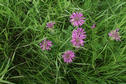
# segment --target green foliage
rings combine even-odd
[[[126,0],[0,0],[0,84],[126,84]],[[74,28],[69,21],[69,17],[71,13],[76,11],[79,11],[83,13],[86,18],[86,22],[83,26],[86,32],[87,36],[85,45],[79,49],[73,48],[70,42],[71,38],[71,33]],[[62,59],[62,53],[67,50],[74,50],[76,53],[76,57],[73,63],[69,64],[64,63]],[[53,42],[52,51],[42,51],[39,46],[39,44],[45,37]],[[121,42],[111,41],[108,36],[108,33],[115,28],[119,28],[121,36]],[[49,31],[46,27],[46,23],[49,21],[55,21],[56,23],[53,32]],[[96,29],[91,29],[92,23],[96,23]]]

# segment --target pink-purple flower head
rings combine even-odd
[[[51,47],[52,46],[52,42],[49,40],[45,40],[47,39],[43,40],[40,44],[40,48],[43,50],[51,50],[50,46]]]
[[[114,30],[113,30],[108,34],[110,38],[111,37],[112,40],[121,41],[120,38],[121,36],[119,34],[119,29],[118,28]]]
[[[91,27],[93,30],[96,26],[96,24],[93,24]]]
[[[70,21],[71,23],[74,27],[77,26],[78,27],[83,25],[85,21],[84,19],[86,18],[84,16],[83,18],[83,14],[79,12],[75,12],[77,13],[73,13],[70,17]]]
[[[72,40],[71,41],[73,45],[74,46],[78,48],[79,48],[79,47],[84,45],[84,40],[86,37],[86,32],[84,32],[84,29],[80,28],[75,29],[77,30],[73,30],[72,35]]]
[[[48,22],[46,25],[46,27],[51,28],[55,27],[54,26],[55,22]]]
[[[75,55],[73,51],[69,50],[65,52],[62,56],[62,57],[64,60],[64,62],[69,63],[71,63],[75,57]]]

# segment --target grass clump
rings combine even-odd
[[[126,84],[126,70],[125,66],[126,58],[126,42],[126,14],[125,16],[126,10],[126,0],[0,0],[0,59],[0,83],[3,84]],[[77,11],[83,13],[86,21],[82,28],[84,28],[87,36],[85,40],[85,44],[84,47],[80,47],[80,49],[77,49],[70,43],[72,32],[76,28],[72,26],[69,20],[72,13]],[[62,55],[66,50],[73,50],[76,56],[72,63],[68,64],[63,62]],[[42,51],[39,45],[45,38],[52,41],[53,44],[50,51]],[[121,37],[121,41],[110,40],[108,33],[112,30],[117,28],[121,29],[119,31]],[[46,23],[54,20],[55,24],[53,29],[49,31],[46,25]],[[92,30],[91,26],[96,23],[96,27]]]

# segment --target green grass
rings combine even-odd
[[[0,0],[0,84],[126,84],[126,0]],[[71,34],[74,27],[70,24],[69,20],[69,16],[76,11],[82,12],[86,18],[86,23],[82,27],[85,29],[87,36],[85,45],[78,50],[73,47],[70,42],[71,38]],[[76,57],[72,64],[68,64],[64,63],[62,57],[63,52],[67,50],[72,50],[76,53]],[[39,46],[39,43],[45,38],[47,38],[53,42],[52,51],[42,51]],[[120,28],[121,41],[117,42],[109,39],[108,34],[111,30],[116,28]],[[54,32],[48,31],[46,27],[46,23],[50,21],[55,21],[56,23],[54,28]],[[90,28],[93,23],[97,25],[95,29]]]

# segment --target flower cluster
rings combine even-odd
[[[72,43],[74,47],[79,48],[82,46],[84,46],[85,41],[84,40],[86,37],[86,33],[82,27],[81,27],[85,22],[85,17],[83,17],[83,14],[79,12],[77,12],[73,13],[70,17],[70,21],[71,23],[74,27],[78,27],[78,28],[73,30],[72,34],[72,38],[71,43]],[[64,52],[62,56],[63,59],[65,63],[71,63],[75,57],[75,53],[71,50],[67,50],[69,51]],[[52,44],[53,43],[49,40],[45,40],[47,39],[43,40],[40,44],[40,48],[44,51],[45,50],[51,50]],[[120,41],[119,29],[114,29],[116,30],[113,30],[108,34],[110,38],[111,37],[113,40]],[[56,22],[48,22],[46,25],[47,28],[53,28],[55,23]],[[93,24],[91,27],[93,30],[96,26],[96,24]]]
[[[72,40],[71,41],[73,45],[74,46],[78,48],[79,48],[79,47],[84,45],[84,39],[86,38],[86,34],[84,33],[87,33],[83,31],[85,30],[81,28],[77,28],[79,29],[73,30],[72,35]]]

